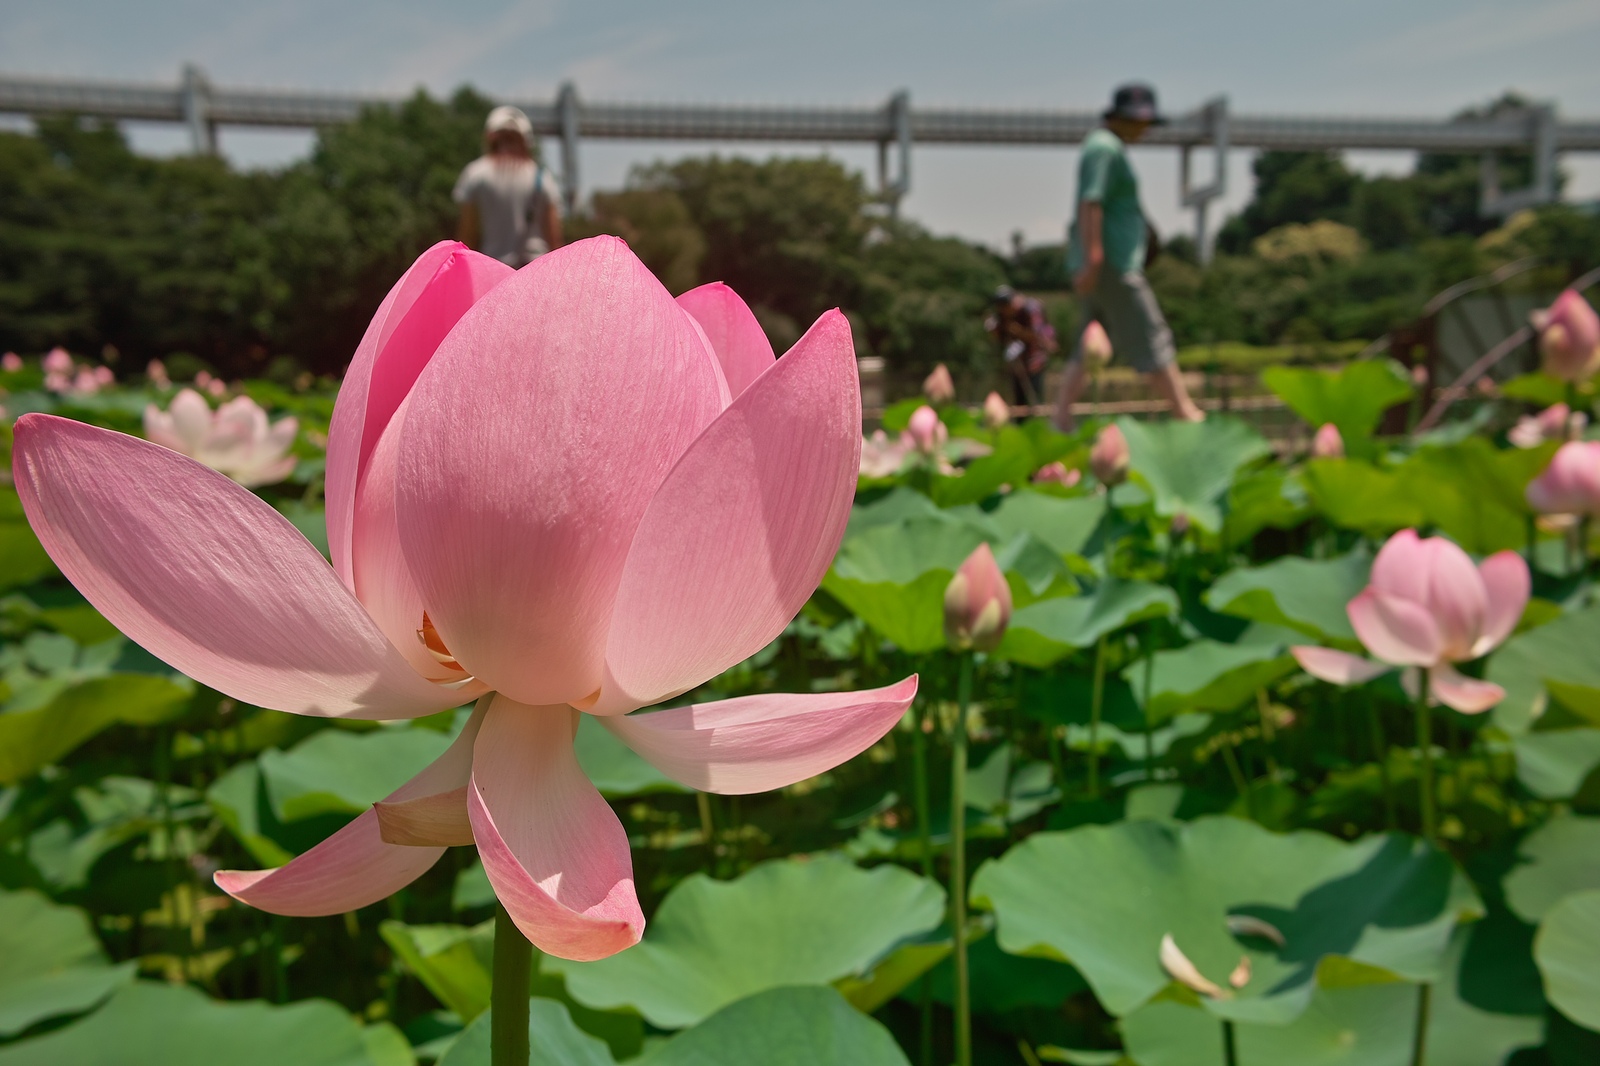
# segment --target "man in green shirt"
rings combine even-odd
[[[1126,145],[1139,141],[1151,126],[1160,122],[1153,89],[1135,83],[1116,89],[1111,108],[1104,113],[1104,126],[1092,132],[1082,143],[1075,214],[1069,241],[1067,267],[1080,303],[1079,327],[1054,418],[1059,429],[1072,429],[1071,405],[1081,396],[1088,379],[1082,352],[1082,332],[1090,321],[1099,320],[1109,336],[1113,350],[1146,376],[1182,420],[1201,421],[1205,415],[1191,400],[1178,369],[1172,335],[1143,273],[1147,235],[1145,219],[1139,203],[1137,178],[1127,157]]]

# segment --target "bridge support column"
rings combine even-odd
[[[1480,164],[1480,214],[1486,217],[1505,217],[1525,208],[1554,202],[1557,197],[1557,171],[1558,153],[1557,118],[1554,106],[1542,105],[1529,109],[1530,145],[1534,168],[1532,183],[1526,188],[1502,193],[1495,150],[1487,150],[1482,154]]]
[[[891,97],[885,109],[889,136],[878,142],[878,163],[880,194],[889,206],[891,217],[898,217],[900,202],[910,189],[912,135],[909,91],[900,90]],[[889,179],[888,160],[891,143],[896,147],[898,156],[898,171],[893,180]]]
[[[215,124],[210,117],[211,88],[203,72],[195,65],[189,64],[184,67],[182,83],[180,91],[184,121],[190,132],[193,152],[197,155],[216,155],[218,150]]]
[[[560,131],[562,162],[561,176],[566,213],[570,216],[576,210],[579,192],[579,167],[578,152],[579,130],[579,104],[575,86],[569,81],[560,86],[556,104],[556,113]]]
[[[1211,201],[1221,198],[1226,193],[1229,140],[1228,102],[1226,96],[1218,96],[1203,106],[1199,113],[1204,134],[1211,144],[1214,155],[1213,177],[1208,184],[1198,187],[1191,184],[1191,151],[1194,145],[1184,144],[1180,150],[1180,206],[1195,208],[1195,237],[1196,253],[1201,264],[1209,264],[1213,253],[1213,238],[1208,228],[1208,209]]]

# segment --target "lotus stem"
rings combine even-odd
[[[530,1059],[529,1023],[532,946],[513,922],[503,904],[496,903],[493,961],[493,980],[491,992],[491,1066],[528,1066]]]
[[[1531,574],[1537,572],[1536,563],[1537,524],[1535,515],[1531,513],[1526,516],[1526,529],[1527,537],[1526,560]]]
[[[931,812],[928,777],[926,724],[927,720],[927,706],[919,700],[915,708],[913,743],[913,778],[915,813],[920,848],[922,874],[931,880],[934,875],[930,820]]]
[[[1369,698],[1365,701],[1374,756],[1379,770],[1385,812],[1386,828],[1392,831],[1397,828],[1396,806],[1387,755],[1388,747],[1379,711],[1375,702]]]
[[[1155,652],[1155,623],[1153,620],[1146,631],[1143,688],[1143,699],[1145,780],[1149,782],[1154,780],[1153,727],[1150,708],[1153,680],[1153,659]]]
[[[1236,1046],[1236,1037],[1234,1021],[1224,1018],[1221,1023],[1222,1027],[1224,1056],[1225,1066],[1237,1066],[1238,1060]]]
[[[717,860],[713,817],[709,795],[703,791],[696,791],[697,805],[704,843],[711,863],[714,869]]]
[[[1424,1066],[1425,1061],[1427,1034],[1430,1017],[1431,984],[1420,984],[1418,988],[1418,997],[1411,1062],[1411,1066]]]
[[[1102,634],[1097,641],[1090,715],[1088,779],[1089,796],[1093,799],[1099,798],[1099,729],[1103,708],[1106,650],[1106,635]]]
[[[1419,670],[1419,678],[1416,705],[1416,723],[1419,752],[1419,784],[1422,836],[1429,845],[1436,845],[1437,821],[1431,729],[1431,711],[1429,705],[1429,688],[1427,672]]]
[[[972,686],[972,656],[969,652],[961,657],[958,685],[958,712],[953,735],[950,884],[956,979],[954,1023],[956,1066],[971,1066],[972,1060],[969,974],[966,935],[967,914],[965,854],[965,782],[967,763],[968,710]]]

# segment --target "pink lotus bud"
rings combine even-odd
[[[6,351],[0,358],[0,370],[7,372],[16,372],[22,369],[24,364],[20,356],[16,353],[11,351]]]
[[[170,387],[171,383],[170,377],[164,363],[160,360],[152,360],[147,364],[146,373],[149,381],[158,388],[165,389]]]
[[[1169,529],[1170,535],[1175,538],[1181,538],[1187,535],[1191,526],[1191,522],[1187,513],[1179,510],[1172,518]]]
[[[941,449],[948,438],[948,431],[934,410],[926,405],[922,405],[913,412],[908,425],[908,430],[917,449],[927,455],[932,455]]]
[[[1545,470],[1530,482],[1525,490],[1528,503],[1537,511],[1546,514],[1600,514],[1600,442],[1573,441],[1560,447]]]
[[[1088,366],[1096,369],[1104,367],[1110,363],[1113,357],[1113,349],[1109,336],[1099,321],[1093,320],[1086,325],[1082,339],[1082,349],[1084,358]]]
[[[923,382],[923,392],[930,402],[936,405],[945,405],[955,401],[956,393],[953,379],[946,365],[940,362]]]
[[[62,394],[72,387],[72,380],[67,374],[55,371],[45,373],[44,382],[44,387],[49,391]]]
[[[1580,434],[1589,419],[1582,411],[1573,416],[1566,403],[1556,403],[1535,416],[1523,416],[1507,434],[1509,442],[1519,448],[1527,449],[1535,447],[1548,440],[1565,439],[1570,434]]]
[[[1179,948],[1171,934],[1165,934],[1162,939],[1159,950],[1159,961],[1164,971],[1174,980],[1195,992],[1212,999],[1229,998],[1231,994],[1204,976],[1190,959]]]
[[[72,357],[64,348],[58,346],[53,348],[47,353],[42,362],[42,367],[47,374],[68,375],[74,370],[74,363]]]
[[[947,642],[954,651],[992,651],[1000,643],[1012,612],[1012,599],[1009,587],[987,543],[978,546],[961,565],[947,586],[944,597],[944,625]]]
[[[999,429],[1011,422],[1011,409],[1004,399],[996,392],[991,391],[986,398],[983,407],[983,422],[989,429]]]
[[[1546,373],[1569,382],[1585,381],[1600,369],[1600,318],[1585,298],[1575,290],[1570,288],[1563,291],[1550,307],[1531,316],[1534,325],[1539,331],[1539,345]]]
[[[1125,437],[1115,424],[1108,424],[1099,431],[1090,453],[1090,469],[1101,483],[1109,488],[1119,484],[1126,479],[1130,465],[1131,458]]]
[[[93,373],[94,380],[102,387],[112,385],[115,379],[113,371],[108,366],[99,366],[94,368]]]
[[[75,393],[85,395],[91,395],[99,391],[101,384],[99,376],[89,368],[85,367],[79,370],[71,383],[70,390]]]
[[[1342,437],[1337,427],[1332,423],[1325,423],[1317,431],[1312,442],[1311,455],[1315,458],[1344,458],[1345,452]]]
[[[1057,461],[1040,468],[1034,475],[1032,479],[1035,484],[1056,484],[1068,488],[1076,486],[1081,480],[1081,471],[1075,468],[1069,469],[1061,461]]]

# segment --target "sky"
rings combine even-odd
[[[909,90],[914,106],[1100,109],[1115,84],[1136,78],[1155,84],[1163,109],[1179,115],[1223,94],[1235,113],[1442,117],[1510,90],[1555,104],[1562,116],[1600,120],[1600,1],[1524,0],[1517,2],[1230,0],[994,0],[811,0],[779,4],[754,0],[680,0],[671,4],[610,0],[456,0],[448,4],[395,0],[275,0],[270,4],[225,4],[195,0],[6,0],[0,7],[0,74],[175,83],[185,62],[197,63],[218,86],[403,94],[420,87],[443,94],[467,82],[492,98],[543,99],[569,79],[585,99],[610,101],[880,105],[897,89]],[[905,214],[930,228],[1006,249],[1017,230],[1031,243],[1059,240],[1070,212],[1076,153],[1071,149],[929,147],[915,150]],[[856,146],[687,145],[668,142],[587,141],[581,148],[582,193],[620,186],[632,165],[711,150],[750,155],[823,151],[872,175],[876,152]],[[1177,150],[1145,147],[1134,152],[1147,212],[1164,234],[1192,229],[1192,216],[1177,204]],[[223,129],[222,150],[241,166],[278,166],[307,152],[308,133]],[[154,153],[187,151],[187,135],[174,126],[129,126],[135,147]],[[1568,156],[1569,196],[1600,198],[1600,156]],[[1224,214],[1249,199],[1250,152],[1231,155]],[[1407,171],[1409,154],[1362,152],[1349,161],[1367,173]]]

